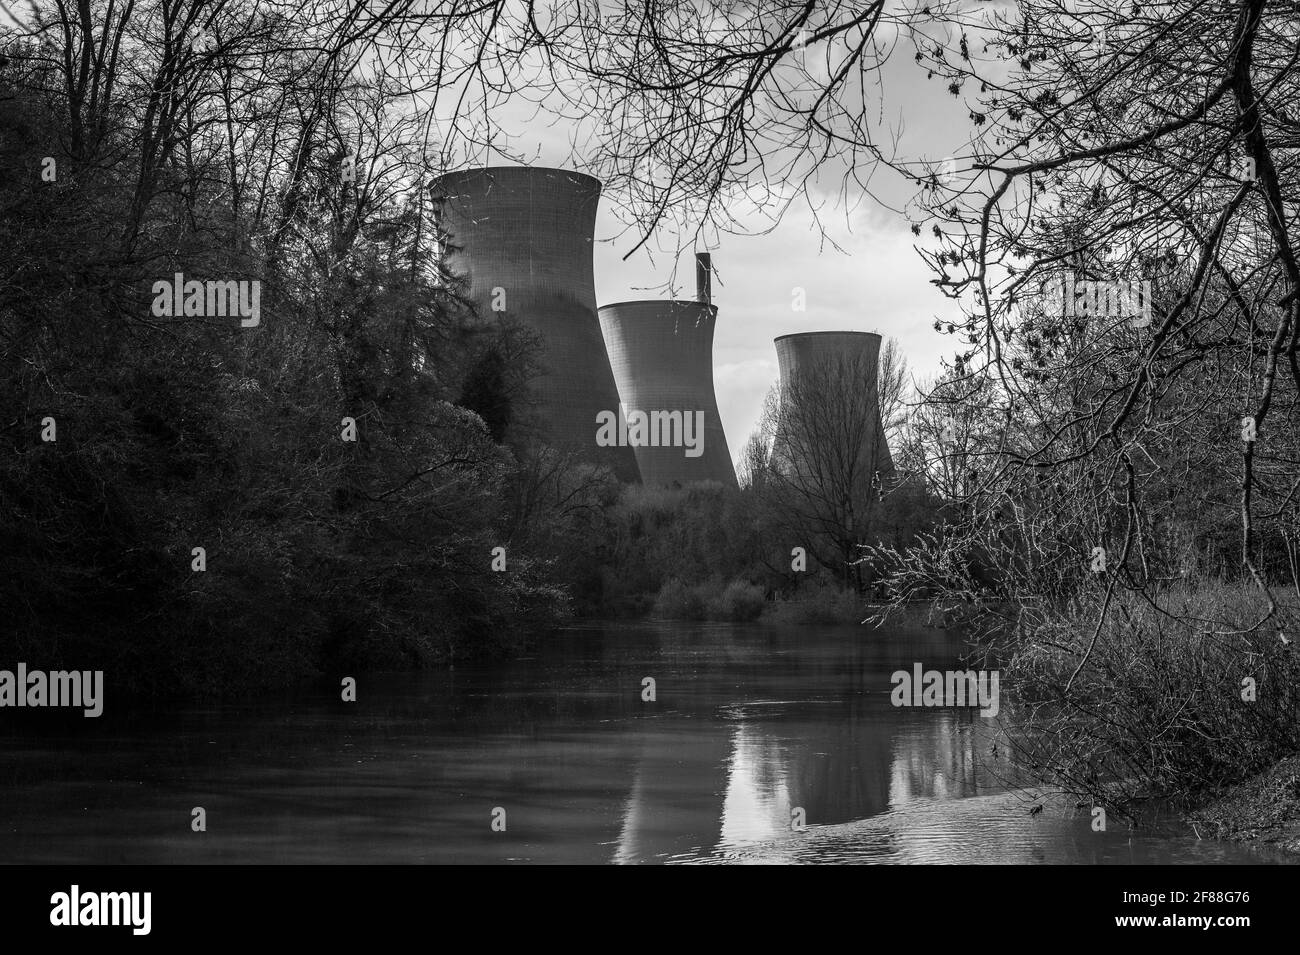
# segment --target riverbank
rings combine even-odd
[[[1189,814],[1188,819],[1200,837],[1225,839],[1260,847],[1265,847],[1300,855],[1300,754],[1282,760],[1265,773],[1232,787],[1226,794],[1205,807]]]

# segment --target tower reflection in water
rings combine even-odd
[[[803,836],[794,827],[798,816],[809,828],[855,822],[925,800],[954,800],[998,790],[998,782],[979,770],[976,755],[979,740],[989,732],[978,715],[964,711],[910,711],[893,709],[883,694],[864,694],[848,700],[759,701],[721,706],[721,720],[685,719],[654,720],[644,730],[613,860],[623,863],[729,854],[750,845],[790,840],[792,849]]]

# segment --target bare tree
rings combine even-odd
[[[794,201],[805,201],[815,210],[822,207],[812,177],[819,172],[838,178],[845,196],[868,188],[873,167],[890,158],[888,136],[882,148],[876,120],[878,70],[889,49],[881,35],[898,26],[906,30],[907,14],[879,0],[862,4],[792,0],[750,0],[740,3],[697,3],[692,0],[660,0],[647,4],[626,1],[605,5],[547,49],[575,81],[560,86],[566,98],[561,116],[576,123],[595,114],[603,119],[578,143],[622,205],[636,238],[627,255],[642,247],[661,226],[674,226],[688,243],[711,229],[751,229],[756,218],[775,224]]]
[[[922,554],[900,555],[895,578],[900,593],[930,585],[950,597],[984,605],[1016,650],[1013,671],[1025,704],[1027,761],[1069,790],[1126,806],[1154,794],[1183,795],[1259,769],[1271,756],[1294,749],[1294,666],[1286,647],[1300,616],[1277,586],[1292,582],[1286,542],[1296,526],[1300,463],[1300,276],[1296,248],[1300,172],[1293,104],[1299,82],[1295,4],[1248,0],[1120,5],[1022,0],[1006,11],[936,10],[931,43],[917,45],[917,58],[970,103],[971,137],[956,171],[924,184],[912,213],[937,285],[962,304],[965,320],[948,327],[958,351],[920,424],[931,430],[955,423],[960,474],[940,464],[931,472],[957,509]],[[1244,668],[1266,670],[1274,681],[1268,709],[1240,714],[1235,675]]]

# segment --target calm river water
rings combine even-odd
[[[1172,826],[1157,832],[1091,831],[1088,818],[1051,811],[1029,816],[1030,800],[1007,790],[1010,767],[989,752],[988,722],[970,710],[893,708],[889,676],[896,669],[952,667],[960,647],[938,631],[875,631],[865,628],[619,622],[563,631],[524,659],[430,673],[358,675],[358,701],[345,704],[334,687],[259,702],[188,708],[162,716],[116,712],[110,685],[103,718],[0,725],[0,861],[54,863],[354,862],[492,862],[607,863],[771,862],[1192,863],[1279,861],[1263,853],[1206,840]],[[206,810],[207,832],[191,832],[192,808]],[[644,677],[655,679],[656,701],[641,700]],[[505,832],[491,829],[496,808],[505,810]],[[807,817],[803,832],[790,828],[796,808]]]

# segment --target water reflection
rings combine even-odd
[[[95,722],[6,724],[0,742],[0,860],[15,862],[718,862],[896,861],[921,862],[1261,861],[1262,856],[1239,847],[1198,842],[1182,833],[1091,833],[1087,819],[1035,816],[1003,792],[1006,767],[989,763],[989,723],[972,710],[898,709],[889,705],[890,674],[915,662],[945,668],[961,647],[935,631],[884,633],[857,628],[800,628],[795,632],[756,627],[645,625],[569,630],[527,659],[436,673],[362,676],[357,704],[340,704],[333,685],[289,700],[152,715],[111,711]],[[209,832],[190,832],[190,808],[207,809]],[[641,702],[641,679],[655,677],[658,700]],[[491,811],[506,809],[507,831],[490,830]],[[807,829],[791,831],[792,810],[803,810]]]

